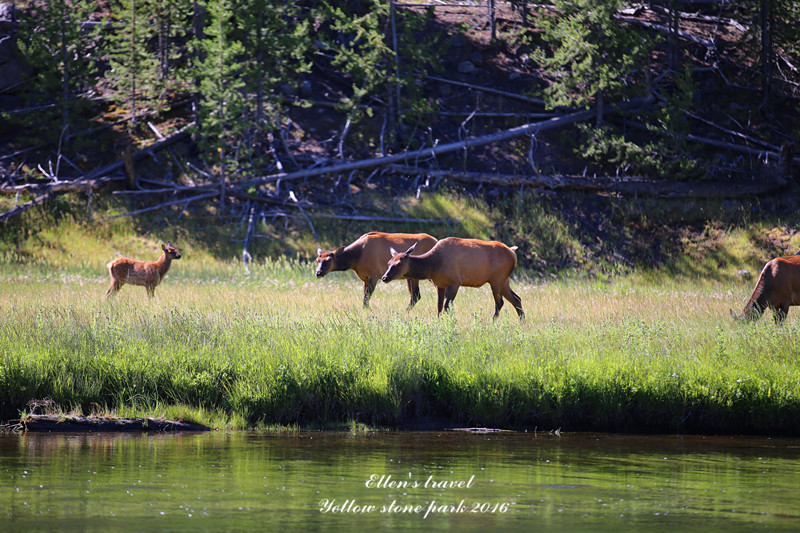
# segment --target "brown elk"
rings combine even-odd
[[[737,316],[734,311],[730,310],[731,315],[736,319],[754,322],[760,318],[766,309],[772,309],[774,322],[779,325],[785,320],[790,306],[800,305],[800,256],[795,255],[775,258],[766,263],[762,270],[751,296],[747,303],[741,316]]]
[[[497,318],[503,305],[503,298],[507,299],[515,308],[521,321],[525,320],[520,297],[511,290],[509,278],[516,266],[517,262],[515,247],[510,248],[501,242],[449,237],[439,241],[429,252],[418,255],[411,255],[417,248],[413,245],[401,253],[392,248],[392,256],[382,280],[386,282],[402,277],[431,280],[438,290],[438,315],[444,308],[446,312],[461,286],[474,287],[490,284],[495,304],[494,318]]]
[[[143,261],[126,258],[118,258],[107,264],[111,279],[111,283],[106,293],[107,297],[113,296],[126,283],[145,287],[148,295],[152,299],[156,287],[166,275],[171,265],[171,261],[182,257],[169,241],[166,246],[161,244],[162,254],[156,261]]]
[[[431,249],[437,242],[435,238],[425,233],[415,234],[370,232],[363,235],[357,240],[345,247],[340,247],[332,251],[324,251],[318,248],[316,274],[318,278],[324,277],[328,272],[353,270],[359,279],[363,280],[363,307],[369,307],[369,300],[391,256],[389,251],[392,246],[407,247],[416,243],[421,252],[425,252]],[[412,309],[420,298],[419,279],[407,279],[407,284],[410,295],[410,302],[406,310]]]

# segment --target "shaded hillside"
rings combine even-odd
[[[271,43],[286,50],[281,60],[263,60],[270,70],[254,80],[247,77],[247,61],[260,50],[245,22],[249,2],[233,17],[215,12],[210,1],[206,14],[176,13],[184,29],[168,34],[177,60],[166,69],[165,91],[148,95],[144,80],[134,91],[108,74],[125,66],[108,51],[114,35],[126,31],[125,5],[88,4],[80,42],[92,68],[80,88],[50,80],[24,59],[34,57],[31,24],[50,32],[32,3],[23,7],[19,24],[4,24],[7,65],[13,63],[18,81],[3,88],[0,133],[1,212],[7,241],[19,241],[24,212],[44,206],[70,210],[54,201],[67,195],[90,208],[80,217],[136,216],[144,227],[156,218],[226,234],[246,249],[263,246],[268,254],[280,248],[255,241],[253,234],[284,241],[291,232],[309,232],[317,242],[339,237],[348,229],[434,226],[435,233],[469,234],[462,220],[428,209],[408,209],[404,199],[445,192],[475,199],[478,209],[501,210],[493,237],[526,240],[553,215],[574,232],[585,234],[574,252],[533,240],[521,246],[521,263],[529,269],[571,268],[599,257],[627,266],[660,262],[686,234],[703,232],[713,219],[725,224],[769,215],[791,220],[797,206],[793,146],[797,139],[798,107],[794,49],[777,47],[769,94],[764,93],[756,13],[746,7],[702,8],[684,3],[677,19],[660,6],[619,9],[608,22],[649,43],[645,60],[629,69],[603,100],[601,128],[596,95],[586,93],[587,106],[571,108],[548,106],[559,77],[543,65],[557,53],[541,20],[567,18],[567,12],[515,3],[498,3],[493,25],[484,5],[398,6],[393,33],[389,10],[360,2],[342,7],[343,15],[322,9],[316,2],[302,2],[274,16],[281,27],[298,28],[305,19],[312,22],[294,41]],[[248,43],[247,54],[233,46],[215,52],[238,66],[229,73],[243,84],[235,89],[199,85],[201,72],[208,81],[225,65],[180,70],[195,61],[188,45],[202,35],[207,57],[214,57],[208,36],[216,31],[232,43]],[[230,105],[201,112],[212,90],[239,104],[232,116],[215,121]],[[155,56],[162,49],[161,34],[145,34],[141,45]],[[677,20],[679,32],[673,40],[668,28]],[[63,89],[70,93],[69,106],[59,99]],[[98,199],[110,191],[118,193],[107,203]],[[382,38],[366,47],[364,35]],[[295,45],[296,64],[286,58]]]

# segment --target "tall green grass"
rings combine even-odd
[[[800,434],[800,362],[795,345],[800,322],[791,316],[782,328],[765,319],[749,327],[732,322],[727,308],[739,309],[751,288],[748,284],[678,281],[636,274],[610,282],[578,280],[539,284],[521,278],[511,283],[526,307],[527,323],[519,324],[510,305],[492,322],[493,303],[488,288],[460,290],[453,314],[436,318],[434,289],[425,281],[422,300],[411,313],[403,312],[408,296],[403,283],[378,286],[368,310],[361,308],[361,284],[350,272],[314,279],[312,265],[290,261],[267,261],[246,271],[240,266],[216,262],[185,265],[178,261],[150,301],[141,287],[125,286],[114,301],[103,298],[108,279],[89,269],[0,269],[0,399],[6,419],[17,415],[31,399],[50,398],[65,411],[124,414],[132,412],[185,417],[217,425],[254,427],[277,424],[327,424],[350,421],[389,426],[410,426],[429,419],[441,425],[476,425],[513,428],[671,432]]]

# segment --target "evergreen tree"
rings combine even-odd
[[[119,107],[121,113],[129,116],[129,127],[133,127],[136,123],[140,110],[146,107],[150,99],[147,89],[156,72],[157,60],[147,51],[147,41],[154,34],[149,20],[147,4],[150,0],[121,0],[112,9],[111,22],[116,29],[107,37],[106,44],[110,68],[105,75],[105,80],[112,92],[112,99]]]
[[[651,42],[644,33],[615,20],[614,16],[621,7],[621,0],[553,0],[557,15],[553,16],[546,13],[539,17],[539,26],[543,31],[543,39],[552,47],[552,54],[536,53],[535,57],[551,77],[551,84],[546,90],[546,100],[548,107],[568,106],[572,107],[589,106],[593,101],[598,109],[598,125],[602,125],[603,101],[609,99],[617,100],[643,90],[641,82],[646,78],[646,61]]]
[[[74,115],[86,106],[86,101],[80,98],[93,84],[95,71],[92,60],[93,38],[92,33],[81,30],[81,22],[87,20],[91,5],[88,0],[52,0],[46,3],[37,2],[21,12],[21,21],[18,42],[22,56],[28,64],[35,66],[35,70],[30,88],[25,94],[29,104],[45,105],[55,104],[50,113],[45,113],[41,124],[52,124],[51,120],[60,121],[60,128],[42,128],[43,134],[61,133],[70,126]]]
[[[308,20],[298,21],[298,9],[294,4],[271,0],[234,0],[236,37],[248,52],[241,57],[242,65],[241,77],[248,95],[246,112],[250,126],[249,137],[255,141],[261,132],[272,130],[279,123],[282,110],[281,100],[270,96],[279,92],[281,85],[297,86],[299,78],[310,70],[310,63],[305,59],[309,52],[311,36]]]
[[[228,173],[236,164],[235,158],[230,157],[238,151],[243,132],[247,128],[246,121],[242,119],[246,105],[243,74],[244,65],[241,61],[245,51],[241,42],[230,38],[233,29],[231,0],[211,0],[207,3],[209,23],[205,28],[206,38],[192,43],[199,53],[195,55],[198,61],[194,64],[195,74],[200,80],[198,117],[202,128],[199,132],[198,141],[203,151],[203,156],[209,163],[219,163],[220,197],[220,209],[224,207],[225,190]]]
[[[321,6],[321,14],[330,26],[331,30],[329,34],[319,36],[324,39],[323,44],[333,55],[332,62],[348,79],[352,80],[351,95],[341,102],[343,110],[347,115],[349,121],[355,122],[373,114],[373,107],[362,105],[368,97],[383,91],[384,83],[397,81],[391,70],[393,52],[386,42],[385,24],[388,13],[387,6],[378,0],[369,0],[367,8],[358,13],[348,7],[346,2],[323,2]]]
[[[156,78],[153,83],[158,97],[158,106],[162,107],[168,104],[168,93],[181,89],[180,77],[175,67],[184,64],[187,60],[187,51],[184,44],[192,31],[191,24],[192,6],[183,0],[156,0],[152,5],[152,18],[155,29],[157,41],[155,52],[158,64]]]
[[[750,50],[759,55],[760,82],[762,95],[761,105],[765,105],[770,101],[776,77],[786,81],[795,87],[800,83],[800,26],[797,22],[800,18],[800,4],[791,0],[752,0],[743,6],[746,15],[752,19],[749,32],[745,37],[745,43],[757,43],[758,48]]]
[[[408,11],[398,14],[394,34],[388,6],[379,0],[365,0],[358,2],[329,0],[320,3],[316,11],[321,31],[317,33],[317,39],[327,54],[332,54],[331,62],[351,83],[351,94],[340,104],[348,119],[348,123],[356,123],[375,114],[373,102],[387,101],[389,106],[396,108],[388,115],[396,115],[396,122],[414,119],[430,109],[414,79],[437,63],[436,55],[440,43],[433,37],[424,33],[423,28],[432,16],[432,10],[421,16]]]
[[[106,83],[114,91],[112,99],[130,119],[132,127],[141,113],[159,113],[167,108],[171,94],[182,87],[182,78],[173,70],[173,66],[186,61],[187,50],[181,44],[190,30],[190,6],[180,0],[120,0],[113,5],[111,21],[116,29],[107,37],[106,46],[110,67],[105,76]]]

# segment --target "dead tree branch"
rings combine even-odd
[[[288,181],[328,174],[360,170],[421,159],[468,148],[502,141],[555,128],[564,126],[593,118],[596,114],[595,110],[591,109],[557,117],[541,122],[531,123],[485,136],[470,138],[457,142],[426,148],[421,150],[372,159],[348,162],[289,173],[282,173],[238,182],[237,185],[244,188],[279,181]]]
[[[41,195],[26,203],[15,207],[0,214],[0,221],[6,221],[34,207],[47,203],[59,195],[78,190],[92,189],[97,188],[116,178],[110,177],[109,174],[118,170],[124,165],[124,160],[118,160],[93,171],[71,181],[63,181],[50,185],[32,185],[27,189],[35,192],[44,191]],[[132,153],[131,158],[135,160],[167,147],[189,135],[191,123],[168,136],[146,147]],[[17,194],[21,191],[14,187],[4,188],[0,191],[7,194]]]
[[[617,20],[631,24],[635,24],[661,32],[670,32],[669,28],[665,26],[635,19],[616,15],[613,17]],[[678,35],[684,39],[701,45],[705,47],[710,51],[716,51],[716,45],[713,41],[699,37],[684,31],[679,30]]]
[[[724,182],[670,182],[653,180],[640,177],[619,178],[615,177],[603,177],[597,178],[512,175],[502,174],[463,172],[452,170],[436,170],[396,165],[391,165],[388,170],[395,173],[424,175],[429,177],[466,183],[505,187],[527,187],[557,191],[564,190],[585,191],[610,194],[639,195],[666,198],[730,198],[770,194],[782,188],[781,183],[769,181],[740,183]]]
[[[64,194],[81,190],[91,190],[100,187],[113,180],[122,178],[108,177],[102,177],[90,181],[72,182],[63,182],[47,186],[38,185],[33,191],[37,191],[44,187],[45,192],[27,203],[19,205],[0,214],[0,222],[4,222],[27,211],[32,208],[45,204],[57,197]],[[3,192],[9,194],[17,194],[21,191],[7,192],[7,188],[3,188]]]
[[[195,196],[167,202],[135,211],[125,213],[118,215],[103,217],[105,220],[109,220],[127,216],[132,216],[147,212],[153,211],[159,209],[173,205],[183,203],[187,204],[190,202],[211,197],[218,196],[219,193],[217,191]]]
[[[434,76],[424,76],[428,79],[452,85],[465,87],[473,90],[480,91],[485,93],[498,95],[504,97],[542,106],[545,105],[544,100],[525,96],[520,94],[506,92],[490,88],[447,79]]]

